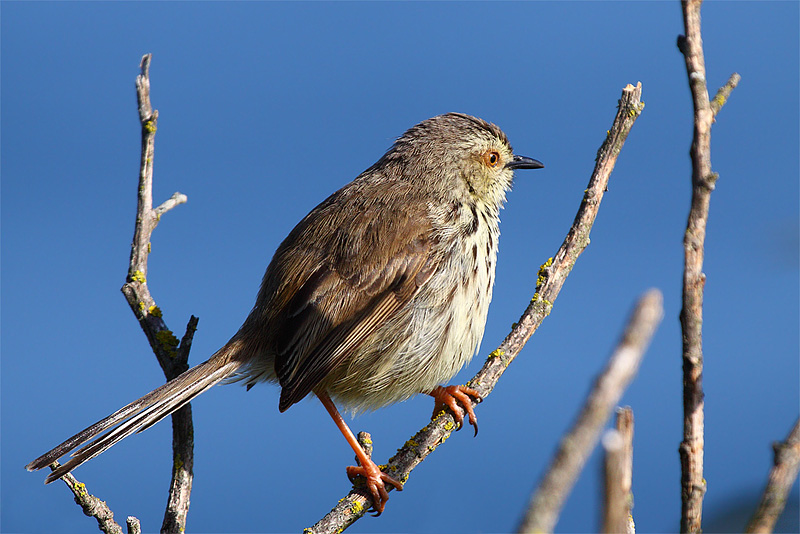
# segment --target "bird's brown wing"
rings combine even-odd
[[[435,261],[432,257],[429,227],[424,222],[408,220],[406,228],[396,228],[396,232],[385,238],[396,243],[383,243],[381,249],[395,251],[382,261],[365,262],[369,268],[347,272],[347,269],[323,265],[308,279],[287,304],[280,333],[276,339],[276,352],[275,369],[282,388],[279,409],[284,411],[307,395],[329,373],[338,366],[390,317],[409,302],[429,279],[435,270]],[[376,251],[362,245],[357,253],[368,256]],[[411,238],[406,230],[414,228]],[[399,239],[406,244],[397,247]],[[336,264],[341,265],[341,259]]]

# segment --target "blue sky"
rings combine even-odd
[[[61,483],[42,486],[43,474],[28,474],[21,466],[73,433],[160,384],[164,378],[118,288],[124,283],[135,212],[139,146],[134,80],[142,54],[152,52],[152,100],[160,115],[155,161],[155,202],[180,190],[190,201],[164,216],[154,235],[148,283],[171,328],[181,333],[191,313],[201,318],[190,361],[201,363],[235,331],[251,307],[264,269],[278,243],[311,208],[374,162],[405,129],[430,116],[454,110],[480,116],[503,127],[517,152],[544,161],[546,170],[519,174],[504,213],[495,294],[480,355],[453,382],[467,381],[516,320],[533,294],[538,266],[556,251],[571,224],[623,86],[641,81],[646,106],[621,154],[587,249],[573,271],[547,320],[478,411],[480,435],[460,431],[414,472],[403,493],[393,493],[382,518],[360,520],[352,532],[501,532],[513,530],[537,480],[618,337],[634,299],[650,286],[665,292],[665,317],[635,381],[623,399],[635,413],[634,516],[641,532],[676,531],[680,509],[678,445],[681,438],[680,292],[683,237],[690,193],[691,102],[682,57],[674,44],[683,24],[677,2],[386,3],[37,3],[2,3],[2,511],[2,532],[84,532],[94,530]],[[720,177],[712,198],[705,263],[706,531],[741,529],[742,522],[720,526],[719,517],[736,512],[748,517],[771,464],[771,442],[785,437],[798,414],[798,2],[708,2],[703,9],[703,37],[711,92],[737,70],[743,78],[712,130],[712,165]],[[317,400],[306,400],[280,415],[277,387],[220,386],[194,401],[196,444],[195,481],[188,527],[195,532],[297,532],[324,515],[349,488],[344,471],[353,455]],[[74,473],[121,517],[137,515],[148,532],[160,527],[171,460],[169,423],[163,423],[120,444]],[[351,427],[372,432],[377,460],[384,461],[428,420],[432,400],[417,398],[356,419]],[[557,531],[575,532],[596,530],[599,502],[598,455],[593,456],[568,502]]]

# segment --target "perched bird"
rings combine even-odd
[[[73,457],[46,477],[49,484],[131,434],[149,427],[223,379],[243,381],[249,388],[260,381],[280,383],[279,411],[284,411],[311,393],[320,399],[355,452],[360,465],[346,468],[349,476],[364,476],[376,512],[382,512],[388,497],[386,483],[402,490],[402,484],[386,474],[366,455],[334,405],[334,401],[353,412],[376,409],[423,392],[451,408],[459,424],[463,423],[462,407],[478,432],[471,400],[478,393],[464,386],[443,386],[473,357],[483,336],[494,280],[499,231],[499,214],[516,169],[542,169],[540,161],[514,154],[506,136],[497,126],[466,114],[450,113],[426,120],[407,130],[377,162],[311,211],[279,246],[266,270],[254,307],[237,333],[212,357],[91,426],[25,466],[30,470],[42,469],[76,448]]]

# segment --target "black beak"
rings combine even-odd
[[[518,155],[514,155],[512,160],[505,165],[505,167],[513,170],[518,169],[535,169],[544,168],[544,164],[537,160],[527,157]]]

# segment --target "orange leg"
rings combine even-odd
[[[465,386],[458,385],[456,386],[437,386],[428,394],[434,398],[436,402],[434,409],[434,415],[446,406],[451,410],[460,430],[463,425],[463,412],[469,415],[469,423],[475,428],[475,436],[478,432],[477,418],[474,412],[471,397],[475,397],[480,402],[481,398],[477,391]]]
[[[367,455],[340,414],[327,393],[319,391],[314,392],[325,407],[339,429],[356,454],[360,466],[350,466],[346,469],[348,476],[352,478],[359,475],[365,477],[367,488],[372,496],[373,508],[379,516],[383,511],[389,496],[385,484],[389,484],[401,492],[403,484],[383,472],[378,467]]]

